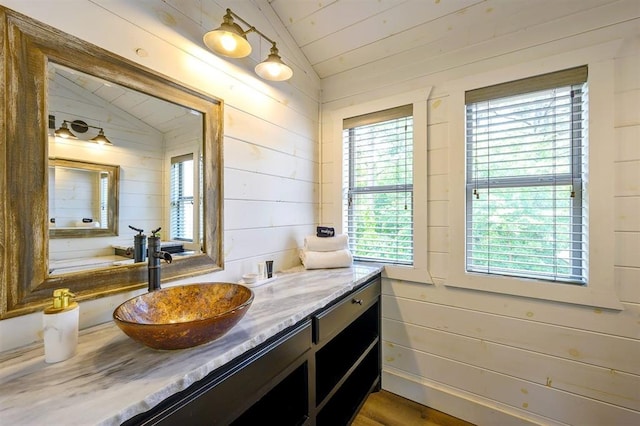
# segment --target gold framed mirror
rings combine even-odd
[[[168,281],[176,278],[197,275],[221,269],[223,265],[222,244],[222,101],[60,31],[0,6],[0,43],[3,47],[0,69],[4,79],[0,89],[3,101],[0,113],[5,119],[0,121],[0,171],[0,199],[3,205],[0,209],[0,277],[2,281],[0,288],[0,319],[25,314],[40,309],[49,301],[53,288],[70,288],[79,301],[146,286],[147,278],[146,264],[125,262],[89,270],[55,275],[49,273],[50,252],[48,180],[49,137],[49,110],[47,97],[49,64],[53,63],[182,107],[201,114],[201,149],[199,154],[202,165],[201,214],[201,245],[192,255],[176,257],[173,263],[163,265],[163,279]],[[121,178],[127,175],[127,169],[121,165]]]

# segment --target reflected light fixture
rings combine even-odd
[[[84,133],[90,128],[97,129],[99,130],[98,135],[89,140],[93,142],[102,145],[113,145],[111,141],[105,136],[103,128],[98,127],[90,125],[80,120],[76,120],[72,122],[64,120],[60,128],[54,131],[55,136],[66,139],[78,139],[76,135],[70,130],[68,126],[71,125],[72,129],[80,133]]]
[[[77,139],[77,137],[69,130],[68,126],[67,121],[63,121],[63,122],[60,128],[55,131],[55,135],[56,137],[60,137],[66,139]]]
[[[110,140],[106,137],[102,128],[99,128],[99,132],[98,135],[91,139],[90,140],[101,145],[113,145]]]
[[[246,35],[251,32],[255,32],[263,38],[270,42],[272,46],[269,54],[267,58],[255,67],[255,72],[263,79],[274,81],[284,81],[290,79],[293,74],[292,69],[284,63],[279,55],[275,42],[266,36],[229,9],[226,9],[226,13],[223,18],[223,22],[219,28],[208,32],[204,35],[203,40],[206,46],[215,53],[224,56],[232,58],[242,58],[247,56],[251,53],[252,48],[247,39]],[[234,17],[249,28],[245,31],[238,24],[234,22]]]

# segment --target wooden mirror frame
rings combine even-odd
[[[119,166],[59,158],[49,158],[48,163],[48,167],[61,167],[79,170],[97,172],[95,173],[104,172],[108,173],[107,215],[108,220],[106,224],[99,228],[88,227],[84,228],[59,228],[50,226],[49,231],[49,238],[88,238],[106,236],[118,236],[119,212]],[[51,181],[49,181],[48,190],[51,190]],[[48,210],[50,213],[49,218],[56,217]]]
[[[0,43],[3,52],[0,62],[0,96],[3,100],[0,106],[0,239],[0,318],[14,317],[41,309],[49,302],[54,288],[69,288],[77,295],[76,300],[84,300],[140,288],[147,284],[147,264],[124,265],[56,276],[48,275],[48,162],[47,62],[52,61],[156,97],[190,108],[203,114],[204,194],[204,240],[202,253],[177,259],[171,264],[163,264],[162,281],[206,273],[221,269],[223,265],[222,216],[222,167],[223,102],[96,46],[6,8],[0,6]]]

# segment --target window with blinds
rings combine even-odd
[[[99,178],[100,180],[100,228],[109,228],[108,217],[108,207],[109,185],[108,186],[109,178],[109,174],[106,172],[100,172]]]
[[[466,92],[466,268],[468,272],[514,276],[586,285],[588,274],[588,204],[585,190],[588,176],[587,120],[588,108],[587,67],[567,70]]]
[[[411,265],[413,260],[413,129],[412,105],[405,106],[347,119],[343,121],[344,173],[344,187],[348,189],[345,201],[343,223],[345,223],[350,243],[350,249],[355,259],[359,260]]]
[[[198,197],[198,227],[199,237],[197,242],[203,250],[204,236],[204,208],[203,204],[204,178],[204,159],[202,153],[198,156]]]
[[[191,154],[171,158],[170,185],[170,231],[171,239],[183,241],[193,241],[194,197],[194,162],[192,153]]]

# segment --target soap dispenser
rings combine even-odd
[[[54,290],[53,295],[53,304],[44,310],[43,318],[45,362],[50,363],[60,362],[70,358],[75,354],[78,340],[79,318],[79,305],[75,302],[69,299],[75,295],[69,291],[69,289],[64,288]]]

